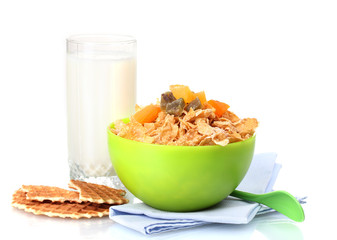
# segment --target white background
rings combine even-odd
[[[0,135],[1,187],[5,189],[1,202],[9,220],[6,229],[16,235],[27,234],[27,228],[16,232],[13,224],[26,215],[16,215],[9,206],[12,192],[22,184],[39,184],[68,183],[67,162],[65,78],[65,39],[70,35],[80,33],[113,33],[134,35],[138,41],[138,103],[143,105],[155,101],[170,84],[188,84],[193,91],[205,90],[207,97],[223,101],[231,105],[230,109],[242,117],[256,117],[260,122],[257,137],[256,152],[277,152],[283,167],[275,187],[300,196],[307,195],[306,222],[295,225],[300,231],[303,238],[333,230],[331,226],[336,214],[336,208],[330,207],[335,199],[336,179],[335,175],[337,124],[336,108],[337,52],[337,5],[335,1],[152,1],[111,0],[81,1],[21,1],[13,0],[0,2]],[[233,235],[240,239],[240,231],[233,230]],[[39,217],[34,225],[41,224]],[[63,233],[72,232],[71,227]],[[94,225],[90,231],[95,231]]]

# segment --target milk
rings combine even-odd
[[[136,57],[130,54],[115,53],[93,54],[95,55],[67,53],[67,103],[68,125],[68,154],[71,171],[70,175],[74,178],[77,176],[98,177],[116,175],[109,159],[107,143],[107,128],[110,123],[118,119],[128,117],[134,112],[136,97]]]

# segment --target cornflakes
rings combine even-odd
[[[231,111],[222,109],[223,114],[220,116],[214,113],[220,109],[214,109],[223,105],[229,106],[227,104],[211,105],[207,101],[203,104],[201,109],[192,107],[186,108],[182,111],[174,111],[168,101],[156,103],[161,107],[161,111],[156,116],[154,122],[138,122],[131,116],[129,124],[121,121],[116,121],[114,126],[111,130],[113,133],[121,137],[141,142],[165,145],[194,146],[201,146],[216,145],[225,146],[231,143],[245,140],[253,136],[258,125],[257,119],[253,118],[247,118],[241,119]],[[175,101],[174,93],[166,92],[165,94],[170,94],[172,101]],[[137,111],[142,111],[142,108],[137,105]],[[171,109],[167,113],[165,109],[167,106]],[[175,114],[169,114],[173,112]]]

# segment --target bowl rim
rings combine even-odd
[[[255,140],[256,136],[255,132],[250,138],[249,138],[242,141],[231,143],[228,144],[224,146],[216,145],[196,146],[192,146],[172,145],[168,145],[156,144],[148,143],[132,140],[125,138],[119,136],[115,134],[111,131],[112,125],[114,125],[114,122],[113,122],[109,124],[107,128],[108,136],[110,136],[118,138],[123,141],[128,142],[133,144],[137,144],[162,148],[162,147],[169,148],[177,148],[184,149],[199,148],[203,149],[210,148],[222,148],[232,146],[234,147],[235,146]],[[121,120],[124,121],[129,121],[129,118],[125,118]]]

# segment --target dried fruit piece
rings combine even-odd
[[[166,92],[162,94],[161,93],[161,97],[160,106],[162,111],[166,110],[166,106],[167,104],[172,102],[176,100],[176,99],[173,94],[172,92]]]
[[[221,117],[227,110],[230,106],[225,103],[218,101],[214,100],[210,100],[206,103],[209,103],[214,109],[215,107],[215,114],[219,117]]]
[[[198,97],[202,105],[207,102],[205,93],[206,92],[202,91],[194,94],[196,95],[194,96]]]
[[[153,122],[158,116],[158,114],[161,110],[159,106],[151,104],[143,108],[136,112],[133,116],[134,120],[142,124],[147,123]]]
[[[175,116],[180,116],[183,111],[185,106],[185,102],[183,98],[180,98],[172,102],[167,104],[166,107],[166,112]]]
[[[187,105],[185,109],[187,110],[185,111],[189,111],[192,107],[193,110],[196,110],[202,108],[202,106],[201,102],[197,96],[196,98]]]
[[[191,91],[189,87],[184,85],[172,85],[171,84],[170,89],[176,99],[183,98],[185,102],[185,103],[189,103],[195,98],[195,94]]]

